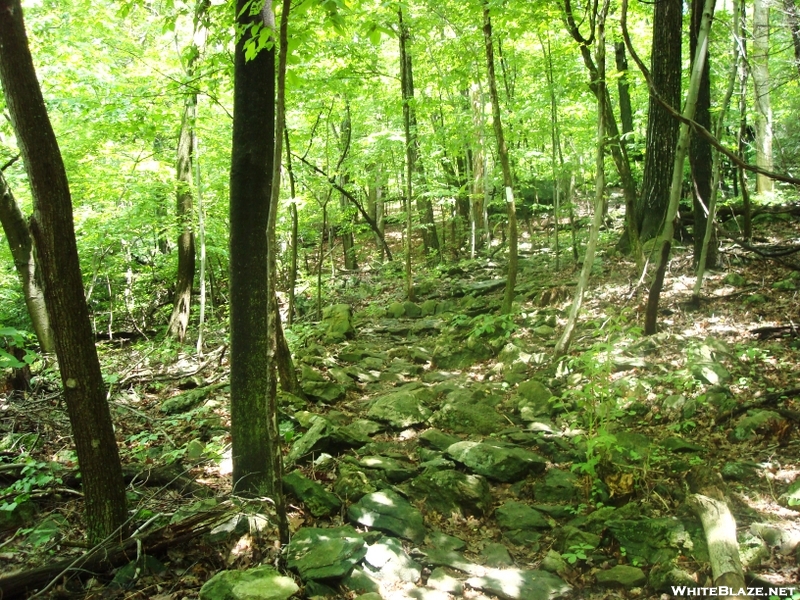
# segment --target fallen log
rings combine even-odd
[[[147,533],[132,536],[119,543],[109,543],[98,545],[76,558],[66,559],[34,569],[19,571],[0,577],[0,599],[5,600],[27,597],[37,592],[43,594],[53,586],[74,578],[86,578],[104,573],[135,560],[139,554],[156,555],[164,553],[168,549],[209,532],[236,509],[230,502],[225,502],[210,510],[196,513],[176,523],[172,523]]]
[[[735,520],[727,504],[721,477],[701,467],[692,470],[687,478],[690,489],[694,493],[687,498],[687,504],[699,518],[705,532],[712,572],[713,586],[717,588],[724,586],[730,591],[730,595],[721,595],[717,597],[733,599],[739,597],[738,591],[746,588],[739,552]]]

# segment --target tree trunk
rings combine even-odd
[[[615,43],[615,60],[616,68],[619,74],[617,79],[620,113],[620,118],[623,138],[633,133],[633,114],[630,96],[628,77],[627,76],[628,66],[624,41],[619,41]]]
[[[648,123],[642,188],[636,211],[640,240],[644,242],[657,236],[664,224],[668,206],[672,173],[671,167],[674,163],[679,124],[651,95],[649,101]],[[682,3],[673,1],[655,2],[651,62],[651,74],[654,85],[660,96],[672,107],[679,107],[681,100],[681,83]]]
[[[682,122],[680,128],[676,147],[666,220],[659,240],[660,258],[654,281],[650,288],[645,319],[645,335],[656,334],[658,306],[669,257],[674,230],[674,221],[676,217],[682,188],[683,169],[689,142],[689,125]],[[685,106],[682,114],[684,118],[690,119],[694,117],[701,76],[708,50],[708,37],[714,0],[705,0],[701,22],[698,32],[697,49],[693,62],[693,66]]]
[[[473,117],[473,126],[476,133],[476,143],[472,150],[472,178],[470,212],[470,258],[474,258],[479,250],[484,246],[486,239],[486,231],[483,218],[484,211],[485,179],[485,119],[483,109],[484,104],[482,92],[479,85],[473,85],[470,95]]]
[[[597,39],[596,62],[600,78],[597,82],[598,86],[597,103],[598,101],[595,194],[594,218],[580,276],[566,326],[554,349],[554,357],[559,358],[567,352],[571,343],[585,292],[594,262],[594,257],[600,229],[604,216],[603,211],[605,187],[605,174],[604,159],[606,136],[606,113],[603,109],[606,101],[607,89],[605,78],[606,65],[605,50],[605,21],[609,6],[609,0],[605,0],[600,13],[597,16]]]
[[[503,174],[508,220],[508,239],[509,253],[507,278],[503,303],[501,310],[501,314],[510,314],[512,311],[518,264],[517,248],[518,244],[518,236],[516,214],[511,171],[509,157],[502,126],[495,74],[492,32],[488,1],[485,0],[483,11],[483,27],[486,55],[488,80],[492,105],[494,130]]]
[[[55,341],[46,308],[44,292],[40,283],[40,277],[31,234],[23,214],[2,173],[0,173],[0,222],[4,230],[20,281],[24,299],[32,325],[42,352],[49,353],[55,352]]]
[[[169,335],[182,342],[185,337],[190,315],[191,300],[195,271],[195,242],[193,228],[192,157],[194,142],[194,124],[197,99],[196,94],[191,94],[185,104],[178,143],[176,172],[177,180],[177,200],[176,213],[181,231],[177,240],[178,257],[177,281],[173,309],[168,330]]]
[[[712,190],[713,166],[712,147],[706,139],[693,133],[691,137],[689,156],[692,184],[694,225],[693,223],[694,257],[695,264],[699,263],[703,248]],[[706,58],[701,76],[694,120],[708,130],[712,130],[710,109],[711,105],[710,66],[710,57]],[[695,54],[698,34],[702,18],[703,0],[691,0],[690,51],[693,62]],[[706,264],[712,268],[717,262],[717,243],[715,239],[706,248]]]
[[[290,260],[288,282],[288,301],[287,324],[291,329],[294,319],[296,301],[295,296],[296,292],[298,245],[298,215],[296,201],[296,186],[294,173],[292,165],[292,157],[288,127],[284,124],[284,140],[286,147],[286,161],[290,187],[290,205],[291,227],[290,254]]]
[[[403,99],[403,118],[406,148],[405,173],[405,198],[406,220],[405,245],[405,259],[406,297],[409,302],[414,300],[414,293],[411,254],[412,244],[412,215],[411,211],[413,188],[412,179],[415,157],[416,156],[411,125],[411,98],[407,96],[408,92],[406,43],[408,39],[408,31],[403,22],[402,7],[398,7],[398,16],[400,27],[399,43],[400,47],[400,57],[401,91]]]
[[[176,216],[180,230],[177,244],[178,254],[177,280],[172,313],[167,333],[182,343],[185,337],[190,316],[192,293],[196,267],[195,246],[193,222],[192,158],[195,145],[195,124],[197,112],[197,94],[193,92],[187,95],[185,99],[177,150],[176,165],[176,180],[177,185],[176,198]],[[204,23],[210,0],[198,0],[195,10],[191,50],[186,67],[186,77],[191,80],[195,74],[195,65],[200,52],[197,42],[200,32],[206,28]]]
[[[398,8],[400,31],[401,89],[402,92],[404,124],[406,136],[406,150],[408,166],[408,177],[407,188],[411,190],[411,175],[416,172],[423,180],[424,174],[419,157],[419,146],[416,113],[414,105],[414,90],[412,58],[408,52],[407,45],[410,38],[409,30],[403,19],[402,8]],[[438,260],[440,253],[439,244],[431,200],[426,196],[418,195],[416,202],[421,228],[426,258],[431,253],[435,253]],[[409,204],[411,198],[409,190]]]
[[[85,502],[87,535],[92,544],[116,533],[120,536],[127,516],[125,491],[116,441],[85,299],[74,231],[71,197],[63,162],[38,83],[25,31],[20,0],[0,0],[0,81],[32,190],[34,209],[31,225],[43,278],[46,305],[51,322],[59,323],[55,335],[55,343],[66,404],[81,472]]]
[[[793,43],[795,58],[795,64],[799,75],[800,73],[800,15],[795,0],[784,0],[783,2],[787,26],[789,27],[791,34]]]
[[[340,192],[340,207],[342,214],[342,218],[341,235],[343,247],[343,256],[345,269],[352,271],[357,269],[353,231],[353,219],[348,209],[349,207],[348,199],[344,192]],[[341,170],[342,165],[350,147],[352,130],[349,103],[345,100],[345,117],[342,122],[340,132],[341,155],[337,171]],[[339,185],[342,190],[347,186],[349,177],[345,170],[338,175],[339,181]]]
[[[772,152],[773,136],[773,123],[770,96],[770,80],[768,64],[769,58],[769,4],[764,0],[754,0],[753,9],[753,51],[750,58],[751,62],[754,87],[756,115],[755,123],[756,137],[756,165],[771,172],[773,168],[773,156]],[[757,193],[768,193],[773,191],[773,180],[766,176],[759,173],[756,179]]]
[[[740,8],[740,13],[736,15],[738,22],[739,42],[738,46],[739,54],[739,125],[737,146],[739,158],[744,161],[747,142],[746,138],[748,129],[747,118],[747,80],[749,75],[747,49],[747,39],[744,33],[746,26],[746,4],[742,2]],[[752,238],[751,213],[749,190],[747,173],[740,165],[737,169],[737,176],[739,180],[744,212],[744,222],[743,235],[746,241]]]
[[[251,60],[245,60],[246,35],[236,42],[234,58],[234,111],[230,185],[230,254],[231,426],[233,469],[233,488],[236,493],[262,495],[270,493],[272,465],[266,442],[269,438],[267,391],[269,383],[267,358],[269,301],[266,278],[267,266],[267,229],[271,188],[274,143],[275,79],[274,47],[263,49]],[[251,7],[250,0],[236,0],[236,27],[247,31],[254,23],[263,24],[269,21]],[[271,16],[271,5],[263,10]]]

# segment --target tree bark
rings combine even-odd
[[[694,262],[698,264],[702,254],[712,192],[713,165],[712,148],[706,139],[693,132],[690,143],[689,156],[692,184],[694,222],[693,226],[694,246]],[[710,109],[711,107],[710,56],[705,59],[700,81],[694,120],[708,130],[712,130]],[[702,18],[703,0],[691,0],[690,51],[693,62],[695,56],[698,34]],[[717,264],[716,239],[709,241],[706,251],[706,264],[711,267]]]
[[[604,216],[603,211],[605,187],[605,175],[604,158],[606,138],[606,113],[603,109],[606,101],[607,87],[605,79],[606,62],[605,53],[605,21],[609,7],[609,0],[605,0],[601,10],[597,17],[597,40],[596,61],[599,73],[597,103],[598,101],[595,194],[594,217],[584,260],[578,283],[566,326],[554,349],[554,357],[559,358],[567,352],[571,343],[584,295],[594,263],[594,257],[600,229]]]
[[[657,332],[657,317],[659,301],[667,266],[669,260],[674,229],[674,222],[676,218],[682,187],[684,164],[689,143],[689,124],[681,121],[675,153],[669,195],[669,200],[664,227],[658,242],[660,260],[649,292],[645,318],[645,335],[651,335]],[[708,36],[714,4],[714,0],[705,0],[701,22],[698,32],[697,50],[694,58],[689,87],[682,116],[686,119],[692,119],[694,115],[701,78],[708,49]],[[627,1],[623,9],[627,9]]]
[[[185,98],[178,143],[176,162],[176,216],[180,232],[177,243],[178,257],[177,279],[172,312],[167,333],[182,342],[185,338],[190,316],[192,293],[196,267],[193,202],[192,169],[193,154],[195,146],[195,124],[197,112],[197,92],[191,92]],[[198,0],[195,10],[191,49],[185,70],[187,79],[193,79],[195,72],[195,67],[200,51],[197,43],[198,33],[205,29],[204,21],[206,13],[210,4],[210,0]]]
[[[33,239],[23,214],[4,176],[0,172],[0,222],[4,230],[20,281],[27,310],[41,350],[46,353],[55,353],[55,341],[46,308],[44,293],[40,281],[40,275],[34,250]]]
[[[784,0],[783,2],[786,21],[791,33],[795,57],[795,65],[800,75],[800,15],[795,0]]]
[[[671,167],[674,163],[679,124],[651,95],[649,105],[645,158],[642,188],[638,201],[636,211],[640,240],[644,242],[657,236],[664,224],[669,202],[670,184],[672,177]],[[681,83],[682,3],[674,1],[655,2],[651,62],[651,74],[653,83],[661,98],[674,107],[679,107],[681,100]]]
[[[125,491],[116,441],[85,299],[74,230],[71,197],[64,165],[37,79],[25,31],[20,0],[0,0],[0,80],[22,157],[29,177],[33,198],[33,216],[31,220],[31,232],[35,241],[44,284],[45,300],[51,322],[59,323],[55,333],[55,344],[66,403],[82,477],[85,501],[87,535],[92,544],[116,533],[120,535],[127,516]]]
[[[502,126],[495,73],[492,28],[489,9],[488,0],[485,0],[483,11],[483,27],[487,66],[487,72],[492,106],[494,130],[503,174],[508,220],[508,244],[509,248],[508,267],[504,298],[501,309],[501,314],[510,314],[512,311],[518,266],[518,235],[513,185],[509,157]]]
[[[755,123],[756,137],[756,163],[759,167],[771,171],[773,167],[773,156],[772,152],[773,138],[773,122],[770,98],[770,78],[768,65],[769,57],[769,4],[764,0],[754,0],[753,9],[753,51],[750,58],[751,62],[754,87],[756,115]],[[759,173],[756,180],[757,193],[768,193],[774,190],[773,180],[766,176]]]
[[[617,82],[620,112],[620,118],[623,137],[633,133],[633,114],[630,96],[630,88],[627,75],[628,67],[624,41],[617,41],[615,44],[615,60],[616,68],[619,73]]]
[[[262,49],[252,60],[245,60],[245,36],[236,41],[234,60],[234,109],[230,185],[230,254],[231,426],[234,492],[257,495],[270,494],[271,481],[271,458],[265,443],[269,435],[266,389],[269,384],[267,368],[269,302],[266,278],[267,268],[267,229],[271,188],[274,144],[275,88],[274,47]],[[265,18],[252,8],[250,0],[236,0],[236,26],[244,30],[254,24],[265,25]],[[271,16],[271,5],[263,11]]]

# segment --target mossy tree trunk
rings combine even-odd
[[[71,196],[63,161],[37,79],[25,30],[20,0],[0,0],[0,81],[32,190],[33,208],[31,227],[44,283],[45,301],[51,322],[59,324],[55,334],[55,345],[68,413],[81,472],[85,503],[87,536],[92,544],[122,530],[127,516],[125,490],[113,427],[85,298],[74,229]]]

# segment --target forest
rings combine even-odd
[[[800,337],[797,330],[800,277],[800,9],[793,0],[238,0],[0,0],[0,547],[0,598],[271,600],[326,598],[352,600],[554,600],[558,598],[800,597]]]

